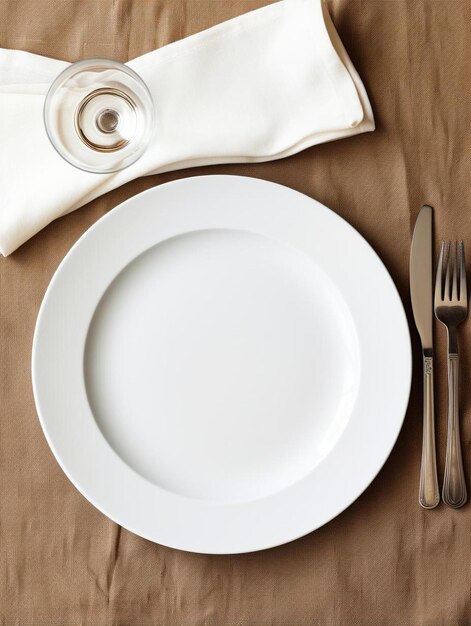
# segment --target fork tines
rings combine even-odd
[[[450,241],[446,242],[442,241],[436,278],[435,289],[435,302],[450,302],[463,303],[467,302],[467,292],[464,247],[463,241],[456,242],[452,245]],[[443,284],[443,274],[445,274],[445,279]]]

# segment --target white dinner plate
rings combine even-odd
[[[392,449],[401,428],[409,396],[411,376],[410,338],[403,307],[391,278],[375,252],[351,226],[317,201],[283,186],[247,177],[205,176],[176,181],[153,188],[121,204],[91,227],[65,257],[49,286],[40,311],[35,332],[32,364],[34,395],[44,433],[61,467],[80,492],[104,514],[139,535],[168,546],[202,553],[236,553],[264,549],[295,539],[325,524],[355,500],[377,474]]]

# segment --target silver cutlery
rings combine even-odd
[[[440,498],[437,476],[435,440],[434,413],[433,360],[433,300],[432,219],[433,209],[429,206],[423,206],[419,213],[414,230],[411,247],[410,264],[410,287],[412,306],[415,323],[421,339],[423,359],[423,431],[422,454],[419,491],[419,504],[426,509],[432,509],[438,505]]]
[[[463,468],[460,438],[459,415],[459,358],[457,332],[457,327],[466,319],[468,312],[468,305],[464,249],[463,242],[448,243],[442,242],[435,284],[435,314],[438,320],[444,324],[447,329],[448,357],[448,416],[445,470],[442,496],[444,503],[453,508],[459,508],[467,502],[467,492]]]

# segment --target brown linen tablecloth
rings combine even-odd
[[[329,7],[340,35],[369,92],[378,127],[377,132],[315,147],[289,159],[265,164],[209,167],[137,180],[54,223],[10,257],[0,260],[0,396],[0,624],[37,626],[278,625],[471,625],[471,505],[455,512],[442,506],[432,512],[419,509],[417,498],[421,440],[421,367],[418,338],[412,329],[415,372],[409,409],[399,440],[383,470],[357,502],[325,527],[291,544],[260,553],[222,557],[190,554],[158,546],[119,528],[90,505],[67,480],[49,450],[36,416],[30,381],[31,342],[37,312],[48,283],[60,260],[86,228],[119,202],[147,188],[177,178],[208,173],[242,174],[276,181],[315,197],[349,221],[372,244],[393,276],[411,320],[408,287],[408,253],[414,221],[421,203],[429,202],[436,208],[436,237],[463,237],[471,263],[470,121],[471,41],[471,5],[469,0],[330,0]],[[74,61],[86,56],[104,56],[125,60],[262,5],[269,0],[0,0],[0,45]],[[463,350],[463,437],[466,473],[471,480],[471,320],[460,334]],[[439,474],[443,475],[446,411],[445,335],[437,328],[436,398]],[[386,354],[378,366],[388,375]]]

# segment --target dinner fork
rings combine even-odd
[[[468,306],[464,247],[463,242],[456,242],[452,245],[443,241],[441,247],[435,285],[434,307],[436,317],[447,327],[448,351],[448,417],[445,471],[442,495],[444,503],[453,508],[459,508],[467,502],[467,491],[464,475],[460,440],[458,384],[459,378],[459,359],[457,333],[457,326],[466,319],[468,312]],[[443,274],[446,280],[443,286]]]

